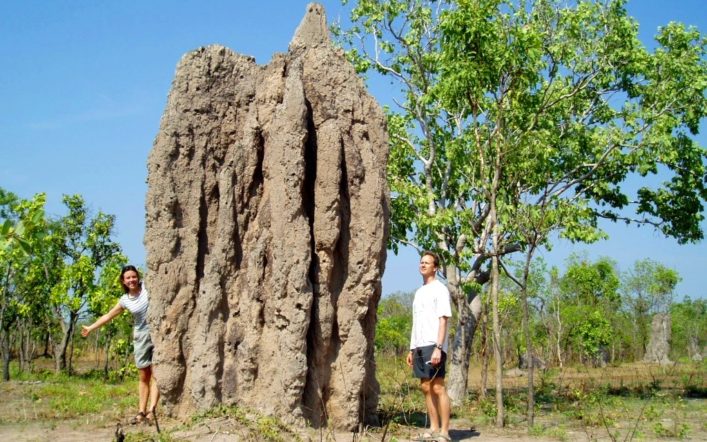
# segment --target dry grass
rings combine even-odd
[[[0,383],[0,395],[3,399],[0,403],[0,424],[23,423],[34,421],[61,421],[69,419],[79,419],[88,423],[115,422],[132,410],[137,410],[137,378],[124,382],[106,382],[98,372],[89,372],[82,375],[72,376],[64,374],[57,374],[43,366],[50,364],[41,360],[38,365],[43,368],[36,369],[34,373],[18,373],[14,370],[10,382]]]
[[[508,432],[518,431],[557,440],[572,440],[581,435],[582,439],[631,440],[635,438],[707,438],[707,428],[703,418],[707,415],[707,365],[690,363],[665,366],[637,363],[601,368],[569,367],[563,369],[537,370],[534,381],[536,396],[535,425],[528,432],[526,413],[527,381],[526,376],[504,376],[504,400]],[[424,403],[418,387],[402,357],[383,356],[378,358],[378,376],[381,386],[380,410],[385,423],[393,434],[409,434],[425,424]],[[471,427],[486,433],[493,430],[496,412],[495,392],[490,388],[486,400],[479,397],[481,374],[480,366],[470,367],[469,380],[470,393],[463,405],[452,410],[456,423],[460,427]],[[487,377],[492,383],[496,374],[492,370]]]
[[[479,399],[480,369],[477,364],[470,369],[470,391],[463,405],[454,408],[453,427],[457,438],[481,437],[485,440],[505,440],[526,435],[544,440],[590,440],[675,439],[686,438],[707,440],[707,428],[703,417],[707,415],[707,364],[678,364],[666,367],[638,363],[604,368],[573,367],[538,371],[536,378],[536,425],[528,431],[525,415],[527,377],[504,377],[507,426],[503,431],[494,429],[495,404],[493,391],[489,390],[487,399]],[[136,376],[128,376],[125,382],[105,382],[99,373],[87,371],[78,376],[55,375],[50,371],[51,361],[38,361],[39,374],[14,376],[12,382],[0,383],[0,431],[19,425],[49,425],[54,433],[45,432],[40,435],[71,432],[91,434],[101,430],[109,437],[116,421],[123,421],[134,414],[137,401]],[[426,424],[424,404],[417,380],[413,379],[403,357],[380,355],[377,360],[379,381],[381,388],[379,407],[383,428],[370,428],[355,440],[409,440]],[[313,436],[310,430],[284,428],[279,422],[267,417],[252,415],[236,408],[223,408],[201,416],[186,424],[165,419],[160,440],[209,440],[218,434],[227,437],[238,436],[242,440],[293,440],[293,435],[302,434],[302,439],[353,440],[348,437],[329,432]],[[155,436],[154,430],[147,428],[130,428],[129,440],[152,440]],[[84,371],[96,368],[92,360],[80,361],[77,366]],[[495,377],[491,371],[489,381]]]

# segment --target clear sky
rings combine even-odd
[[[284,52],[305,11],[306,1],[288,0],[262,0],[255,2],[227,0],[119,0],[3,0],[0,4],[0,140],[0,186],[26,198],[38,192],[47,192],[49,213],[63,215],[62,194],[81,193],[94,211],[100,210],[117,215],[117,237],[130,261],[142,266],[146,258],[143,244],[147,154],[157,133],[177,61],[188,51],[210,44],[222,44],[240,53],[254,56],[259,63],[266,64],[275,52]],[[677,296],[707,297],[707,243],[681,246],[648,228],[627,228],[621,225],[606,225],[611,239],[591,246],[557,243],[552,252],[541,253],[549,264],[561,267],[569,253],[586,251],[591,257],[608,256],[618,261],[620,270],[627,270],[636,260],[650,258],[676,269],[683,278],[676,291]],[[640,24],[640,37],[649,48],[658,26],[674,20],[698,27],[703,33],[707,31],[704,0],[632,0],[627,7]],[[419,284],[416,253],[408,249],[395,256],[390,252],[383,281],[383,293],[414,290]],[[348,15],[338,0],[323,1],[330,22]],[[388,102],[393,92],[385,83],[371,84],[371,91],[381,102]],[[701,145],[707,144],[702,123]]]

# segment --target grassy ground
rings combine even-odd
[[[494,427],[496,411],[494,390],[489,390],[485,398],[479,396],[480,374],[477,366],[470,371],[471,391],[463,405],[453,408],[453,437],[458,440],[642,440],[707,439],[707,364],[685,363],[667,367],[638,364],[630,364],[600,369],[571,368],[540,371],[536,377],[535,425],[528,431],[526,413],[527,377],[517,375],[504,377],[506,418],[506,427],[500,431]],[[41,368],[34,374],[13,373],[13,381],[0,383],[0,440],[69,440],[92,439],[111,440],[117,422],[124,422],[135,413],[137,398],[136,376],[127,376],[124,382],[103,379],[102,373],[88,370],[86,363],[83,374],[75,376],[58,375]],[[232,407],[215,409],[184,423],[162,418],[163,433],[158,437],[153,427],[126,427],[128,441],[169,440],[259,440],[278,441],[301,440],[352,440],[353,436],[311,429],[290,429],[273,418],[259,415],[255,412]],[[424,402],[416,381],[411,377],[402,357],[378,357],[378,376],[381,386],[380,411],[383,427],[367,429],[353,440],[409,440],[425,426]]]
[[[135,396],[137,389],[137,381],[104,380],[101,373],[93,372],[71,376],[63,374],[56,374],[46,369],[32,374],[14,372],[10,382],[0,383],[0,395],[3,399],[0,403],[0,424],[75,419],[90,417],[92,422],[96,420],[114,420],[129,410],[134,408]]]
[[[668,438],[707,440],[707,365],[690,363],[678,364],[665,367],[636,363],[604,368],[572,368],[537,371],[535,377],[535,421],[529,435],[559,440],[574,440],[580,437],[586,440],[647,440]],[[384,358],[378,358],[379,380],[381,384],[380,414],[393,434],[404,432],[411,427],[420,427],[425,424],[424,403],[416,381],[411,378],[402,358]],[[497,410],[494,390],[489,389],[485,398],[478,395],[481,379],[479,367],[472,367],[470,374],[470,385],[472,389],[463,405],[453,409],[453,422],[458,427],[468,426],[478,431],[493,431]],[[506,415],[506,430],[510,432],[527,432],[527,378],[523,376],[506,376],[504,380],[504,403]],[[488,382],[493,382],[495,374],[491,371]]]

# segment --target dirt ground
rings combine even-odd
[[[39,442],[111,441],[115,440],[116,424],[107,422],[97,423],[93,418],[87,419],[75,419],[57,422],[41,422],[33,421],[0,425],[0,441]],[[254,436],[252,431],[244,428],[232,419],[226,418],[215,418],[205,419],[196,425],[185,427],[183,423],[163,417],[160,423],[162,430],[168,432],[167,441],[211,442],[252,441],[261,441],[265,439]],[[463,419],[453,419],[450,435],[454,441],[523,442],[546,442],[562,440],[583,442],[612,440],[606,433],[597,429],[590,432],[578,431],[566,431],[562,437],[530,436],[522,429],[509,429],[499,430],[492,428],[473,429],[469,422]],[[382,428],[368,431],[362,435],[327,431],[318,432],[312,429],[300,429],[298,435],[301,441],[362,442],[375,442],[383,440]],[[160,440],[154,426],[143,425],[137,426],[124,425],[123,431],[131,437],[127,440],[136,441]],[[407,428],[385,436],[385,441],[409,442],[414,440],[421,428]],[[659,438],[644,435],[635,439],[645,441],[670,441],[679,439],[667,437]],[[707,432],[698,431],[690,434],[688,440],[707,440]],[[290,435],[283,435],[281,440],[286,441],[296,439]]]
[[[247,426],[232,417],[203,417],[191,422],[181,422],[161,415],[159,420],[164,436],[159,437],[154,427],[146,425],[131,426],[126,423],[134,413],[134,385],[126,383],[105,386],[99,380],[90,386],[87,381],[83,384],[72,379],[66,385],[49,380],[14,380],[0,383],[0,441],[44,441],[59,442],[115,440],[116,425],[120,421],[128,442],[153,440],[202,442],[231,441],[289,440],[346,442],[390,441],[407,442],[415,439],[422,428],[401,425],[391,426],[390,431],[380,428],[373,428],[357,434],[310,429],[290,429],[270,439],[258,436],[257,426]],[[521,442],[526,441],[612,441],[608,431],[613,431],[615,440],[626,440],[635,422],[641,421],[642,430],[635,434],[634,440],[653,441],[680,440],[668,434],[657,436],[652,429],[659,423],[665,428],[677,427],[677,423],[689,424],[689,430],[682,439],[707,441],[707,397],[679,399],[682,409],[677,415],[680,421],[671,421],[669,405],[655,406],[657,416],[648,421],[646,417],[650,410],[645,410],[641,419],[636,420],[636,409],[620,410],[624,405],[605,411],[617,415],[609,429],[598,425],[581,426],[576,420],[568,424],[562,415],[538,413],[536,423],[545,429],[537,436],[529,436],[524,424],[517,423],[501,430],[496,429],[488,418],[482,419],[482,409],[455,410],[458,418],[453,419],[450,434],[455,441]],[[707,374],[702,366],[689,374],[667,370],[660,374],[660,369],[639,364],[627,365],[606,371],[566,370],[553,377],[555,384],[569,388],[579,388],[591,381],[592,385],[611,385],[631,388],[631,384],[646,384],[646,379],[659,379],[662,387],[674,390],[678,384],[689,381],[705,390]],[[528,384],[522,374],[510,372],[503,382],[510,390]],[[58,398],[73,396],[70,406],[49,398],[46,394],[53,394]],[[90,408],[93,402],[100,402],[104,405],[97,412]],[[478,373],[472,373],[472,386]],[[88,399],[84,405],[80,399]],[[562,430],[553,431],[555,426]]]
[[[0,425],[0,440],[5,441],[30,442],[43,442],[110,441],[115,440],[116,425],[96,425],[90,422],[73,420],[57,423],[30,422],[26,423]],[[173,421],[166,421],[161,424],[164,430],[171,430],[169,440],[196,442],[222,442],[263,440],[254,437],[242,428],[225,418],[214,418],[203,422],[192,428],[179,430],[180,423]],[[522,433],[506,430],[499,432],[492,430],[471,430],[465,421],[453,421],[450,435],[454,441],[525,442],[558,441],[554,438],[530,437]],[[380,431],[359,436],[351,433],[315,432],[317,431],[303,429],[299,436],[304,441],[322,441],[343,442],[355,441],[366,442],[382,441],[382,435]],[[158,440],[158,436],[154,427],[130,427],[124,427],[124,433],[134,433],[135,440]],[[406,434],[386,435],[385,440],[390,441],[406,442],[414,440],[420,429],[410,429]],[[568,441],[589,441],[588,435],[578,432],[568,434]]]

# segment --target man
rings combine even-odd
[[[413,323],[410,342],[410,350],[407,356],[407,363],[412,369],[415,377],[420,378],[421,388],[425,397],[426,406],[430,421],[430,429],[419,436],[421,440],[440,440],[449,441],[450,402],[444,382],[448,343],[448,321],[451,316],[450,294],[446,286],[435,278],[439,265],[439,256],[432,252],[424,251],[420,261],[419,270],[423,280],[423,286],[416,291],[413,304]]]

